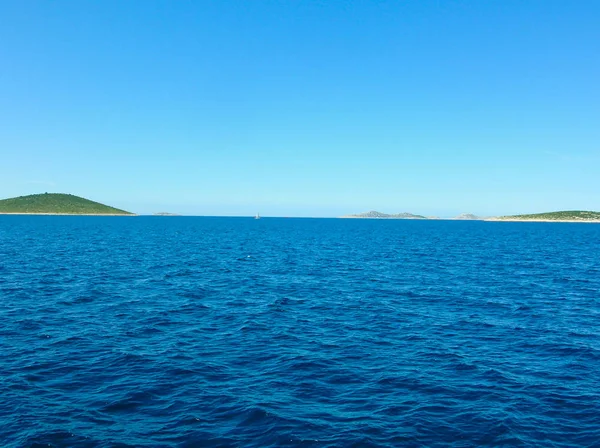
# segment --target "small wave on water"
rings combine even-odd
[[[600,226],[570,224],[560,225],[476,222],[327,220],[323,219],[145,218],[130,219],[2,216],[0,220],[0,442],[1,447],[469,447],[473,446],[600,447],[600,275]]]

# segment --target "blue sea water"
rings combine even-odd
[[[1,216],[0,229],[0,447],[472,447],[477,446],[600,447],[600,225],[585,224],[309,219],[264,219],[172,217],[103,217]]]

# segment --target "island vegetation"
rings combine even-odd
[[[0,214],[45,214],[68,215],[120,215],[131,216],[135,214],[123,210],[112,207],[80,197],[69,194],[45,193],[0,200]]]

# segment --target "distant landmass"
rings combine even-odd
[[[181,216],[181,215],[173,213],[167,212],[157,212],[159,213],[154,213],[153,216]]]
[[[532,214],[528,214],[507,216],[503,216],[492,218],[489,220],[498,221],[544,221],[567,222],[600,222],[600,212],[590,211],[560,211],[554,212]]]
[[[452,219],[459,220],[480,220],[484,219],[480,217],[469,213],[464,213],[460,215],[459,215]]]
[[[0,200],[0,214],[45,214],[68,215],[135,215],[129,212],[76,196],[69,194],[45,193]]]
[[[363,213],[342,216],[342,218],[351,218],[374,219],[427,219],[425,216],[408,213],[388,214],[383,213],[376,211],[371,211]]]
[[[513,221],[517,222],[528,221],[553,222],[600,222],[600,212],[588,211],[558,211],[554,212],[531,214],[527,214],[507,216],[489,217],[482,217],[469,213],[465,213],[449,219],[456,220],[502,221]],[[340,218],[377,219],[426,219],[424,220],[441,219],[437,217],[427,217],[410,213],[388,214],[376,211],[370,211],[365,213],[346,215]]]

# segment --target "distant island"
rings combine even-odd
[[[468,213],[464,213],[453,218],[453,219],[458,220],[483,220],[484,218]]]
[[[468,213],[464,213],[453,218],[446,218],[444,219],[457,220],[499,221],[524,222],[530,221],[535,222],[596,222],[600,223],[600,212],[588,211],[560,211],[556,212],[492,217],[481,217]],[[426,220],[441,219],[437,217],[427,217],[410,213],[388,214],[375,211],[371,211],[363,213],[341,216],[341,218],[370,219],[419,219]]]
[[[440,218],[436,216],[426,216],[409,213],[407,212],[395,214],[388,214],[376,211],[363,212],[365,213],[346,215],[340,217],[343,218],[368,219],[418,219],[439,220]],[[482,220],[483,218],[470,214],[465,213],[450,219],[463,220]]]
[[[600,212],[588,211],[559,211],[557,212],[553,212],[532,214],[528,214],[507,216],[503,216],[487,219],[491,221],[528,221],[551,222],[600,222]]]
[[[45,193],[0,200],[0,214],[28,214],[51,215],[107,215],[134,216],[134,214],[129,212],[76,196],[69,194]]]
[[[340,218],[351,218],[374,219],[427,219],[425,216],[408,213],[388,214],[383,213],[376,211],[370,211],[365,213],[346,215]]]
[[[167,212],[156,212],[158,213],[153,213],[153,216],[181,216],[181,215],[173,213]]]

